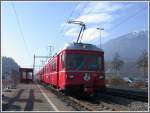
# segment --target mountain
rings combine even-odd
[[[112,60],[112,59],[116,52],[118,52],[121,58],[125,60],[129,60],[129,59],[133,60],[138,58],[142,53],[143,51],[147,51],[148,49],[148,31],[135,31],[124,35],[111,40],[102,45],[102,47],[105,53],[105,60]]]
[[[12,58],[8,57],[2,57],[2,77],[5,78],[9,77],[12,73],[14,71],[20,72],[19,71],[19,67],[20,67]]]

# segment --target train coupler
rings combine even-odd
[[[87,88],[84,88],[84,92],[89,95],[93,93],[94,89],[93,91],[93,88],[89,87],[85,87]]]

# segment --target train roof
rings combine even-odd
[[[65,45],[63,49],[64,50],[85,50],[98,51],[104,51],[102,49],[97,47],[96,45],[83,43],[69,43],[65,44]]]
[[[102,52],[104,51],[102,49],[97,47],[96,45],[83,43],[68,43],[66,44],[65,45],[63,49],[62,49],[49,59],[48,61],[49,63],[52,59],[53,58],[61,52],[61,51],[66,50],[88,50]],[[46,64],[43,66],[44,67]]]

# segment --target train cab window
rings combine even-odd
[[[92,54],[67,54],[66,64],[66,68],[68,69],[75,70],[97,70],[101,69],[101,62],[102,64],[101,60],[101,57],[95,54],[90,55]]]
[[[99,69],[102,69],[102,57],[99,57],[98,60]]]

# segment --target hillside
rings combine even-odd
[[[107,42],[108,43],[103,44],[102,47],[104,49],[105,53],[105,59],[107,60],[111,60],[115,53],[118,52],[121,58],[125,59],[126,60],[132,59],[131,60],[135,59],[139,57],[143,51],[147,51],[148,49],[148,32],[146,31],[140,31],[138,32],[132,32],[116,38]]]
[[[12,58],[8,57],[2,57],[2,77],[5,78],[9,77],[14,69],[16,71],[18,72],[19,71],[19,67],[20,67]]]
[[[142,80],[147,79],[147,76],[144,77],[143,73],[143,69],[141,68],[142,69],[137,68],[137,60],[145,50],[146,53],[148,50],[148,32],[146,31],[140,31],[138,32],[132,32],[116,38],[107,42],[108,43],[103,44],[102,47],[105,53],[105,62],[110,63],[114,57],[115,54],[118,53],[119,53],[120,59],[124,61],[124,64],[123,67],[120,69],[119,74],[120,72],[119,76],[126,77],[133,77],[131,78]],[[116,75],[112,72],[108,66],[105,66],[106,74],[107,72],[106,76],[113,76]],[[148,72],[146,68],[146,75],[148,75]]]

